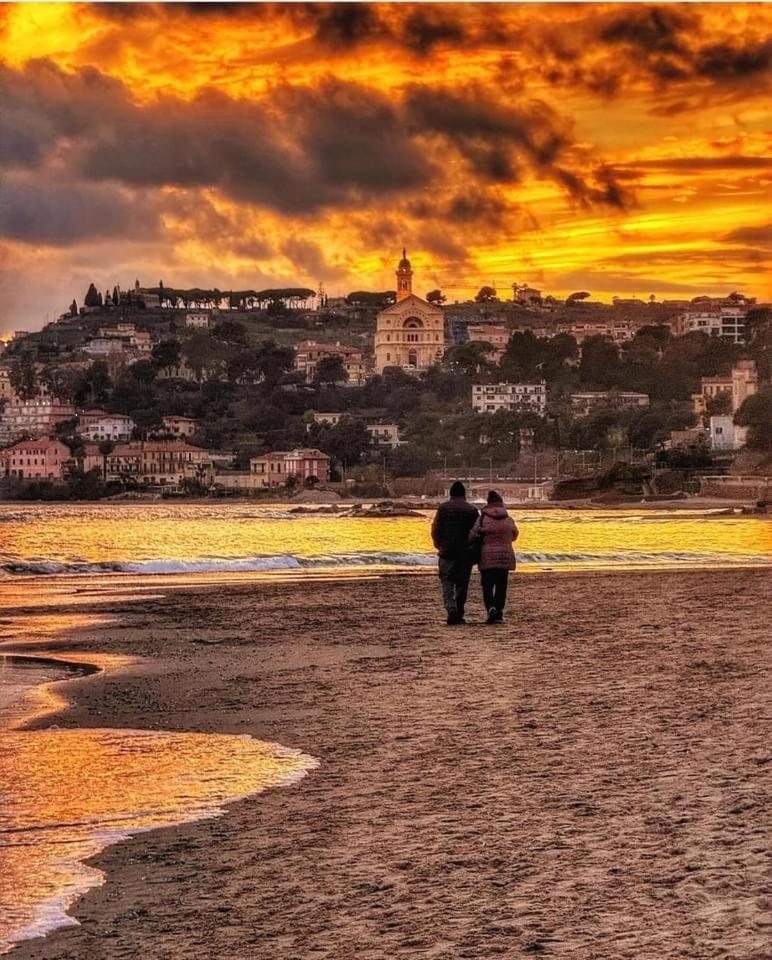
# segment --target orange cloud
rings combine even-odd
[[[173,282],[255,287],[258,281],[313,284],[320,280],[339,290],[388,286],[394,250],[406,244],[427,288],[441,284],[452,298],[467,296],[486,282],[534,281],[558,294],[583,285],[604,299],[618,293],[720,292],[736,288],[768,298],[769,246],[754,240],[769,222],[770,148],[768,97],[772,71],[772,11],[759,4],[509,4],[98,4],[9,4],[0,9],[0,240],[13,264],[16,299],[39,316],[14,319],[32,327],[78,292],[70,289],[36,300],[34,270],[42,258],[61,271],[61,284],[80,282],[92,244],[100,241],[99,268],[110,286],[146,269]]]

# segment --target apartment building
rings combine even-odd
[[[472,406],[475,411],[482,413],[493,413],[500,410],[515,411],[527,411],[542,415],[546,412],[547,401],[546,382],[542,381],[538,383],[524,384],[502,383],[496,384],[474,385],[472,389]]]

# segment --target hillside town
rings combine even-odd
[[[770,306],[739,292],[690,300],[616,299],[610,304],[594,302],[586,290],[560,299],[518,282],[505,294],[486,286],[469,302],[448,304],[440,289],[417,295],[411,263],[404,250],[395,270],[395,291],[357,291],[340,298],[303,288],[233,291],[134,286],[99,292],[95,286],[40,332],[16,331],[0,348],[0,495],[7,497],[95,497],[136,493],[175,495],[271,494],[318,486],[380,496],[394,489],[428,494],[451,474],[508,481],[523,498],[546,499],[583,490],[628,489],[669,495],[702,489],[763,497],[768,488],[772,425]]]

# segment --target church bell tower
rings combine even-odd
[[[410,262],[407,258],[405,248],[403,248],[402,254],[402,258],[399,263],[396,273],[397,283],[397,302],[409,297],[412,293],[412,280],[413,272]]]

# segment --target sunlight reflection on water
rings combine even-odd
[[[247,737],[209,734],[124,730],[8,730],[15,704],[35,685],[73,675],[73,671],[51,664],[0,657],[0,894],[0,953],[14,942],[74,922],[64,911],[79,894],[103,880],[100,872],[81,863],[109,844],[141,831],[217,815],[225,804],[275,786],[291,784],[316,765],[311,757]]]
[[[0,541],[0,579],[57,574],[81,575],[229,574],[270,573],[298,576],[334,569],[432,567],[435,562],[429,527],[430,512],[419,518],[372,519],[331,515],[293,515],[288,507],[235,504],[150,504],[0,504],[3,537]],[[513,511],[522,529],[517,552],[524,569],[641,566],[701,566],[717,564],[764,564],[772,562],[772,521],[762,518],[723,516],[703,511],[533,510]]]

